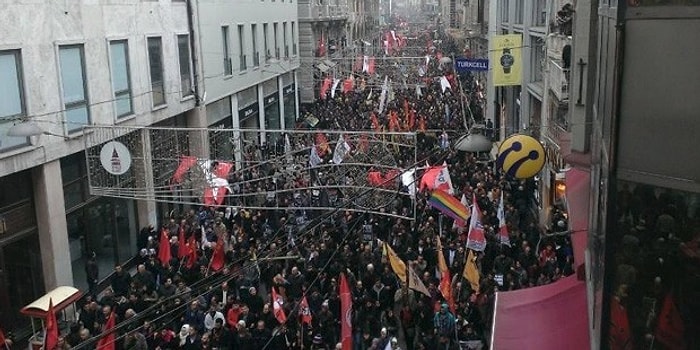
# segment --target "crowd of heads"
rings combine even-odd
[[[564,235],[542,238],[535,195],[536,182],[506,178],[492,163],[471,154],[440,147],[439,137],[443,129],[451,133],[465,132],[463,115],[469,105],[470,123],[483,121],[478,82],[471,76],[457,77],[463,93],[454,88],[443,92],[439,82],[428,79],[420,97],[415,89],[397,85],[387,111],[404,109],[404,100],[426,123],[426,130],[419,130],[418,158],[432,164],[446,162],[457,198],[475,198],[483,213],[482,221],[487,241],[485,250],[476,254],[481,278],[479,290],[474,290],[462,274],[467,258],[466,231],[426,203],[427,193],[417,193],[413,199],[393,201],[391,210],[407,214],[411,219],[345,210],[288,210],[294,191],[285,198],[268,186],[309,181],[303,171],[295,177],[255,183],[255,174],[267,174],[274,178],[282,174],[272,161],[255,172],[233,172],[231,183],[249,181],[238,190],[262,193],[256,206],[233,198],[220,207],[198,207],[172,216],[158,228],[146,227],[139,234],[140,261],[134,274],[117,265],[106,291],[86,298],[81,304],[80,320],[62,340],[66,347],[94,348],[96,337],[105,334],[106,319],[113,313],[117,320],[117,343],[127,349],[331,349],[341,341],[339,282],[341,273],[347,277],[352,292],[353,349],[398,349],[398,339],[409,349],[424,349],[436,346],[455,347],[461,342],[485,342],[493,310],[494,292],[548,284],[574,272],[570,242]],[[369,115],[375,112],[385,126],[386,114],[377,112],[380,85],[368,89],[321,100],[305,109],[297,126],[309,128],[305,121],[310,115],[319,120],[317,129],[373,130]],[[406,288],[406,283],[397,278],[381,249],[386,241],[426,285],[430,296]],[[438,255],[443,253],[452,277],[451,288],[456,307],[451,311],[439,290]],[[499,223],[496,214],[502,191],[511,245],[502,245],[497,236]],[[164,233],[170,238],[171,261],[158,260],[159,238]],[[282,298],[286,321],[281,323],[275,315],[270,293],[273,288]],[[250,159],[286,158],[278,146],[270,153],[251,150]],[[198,252],[196,261],[189,263],[187,258],[177,258],[179,247],[186,244]],[[219,244],[224,251],[223,269],[212,269],[212,255]],[[305,297],[312,317],[311,325],[302,324],[300,302]],[[443,75],[438,59],[427,71],[428,77]],[[396,154],[399,167],[411,166],[401,153]],[[395,67],[379,67],[378,74],[389,74]],[[445,36],[442,41],[445,51],[453,43]],[[437,251],[437,237],[441,237],[443,251]],[[262,210],[268,200],[274,204]],[[302,144],[313,140],[291,141]],[[382,77],[366,77],[379,81]]]

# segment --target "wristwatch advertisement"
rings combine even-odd
[[[503,73],[506,74],[510,74],[511,72],[511,67],[513,66],[514,62],[514,58],[511,52],[510,48],[504,48],[502,54],[500,58],[500,63],[503,69]]]

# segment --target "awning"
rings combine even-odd
[[[326,60],[328,59],[324,60],[321,62],[330,68],[332,68],[336,66],[337,64],[334,62],[330,60]]]
[[[73,287],[67,286],[59,286],[20,310],[22,314],[32,317],[41,318],[45,318],[49,308],[49,302],[53,302],[54,310],[57,312],[63,309],[77,301],[82,296],[82,292]]]
[[[552,284],[536,287],[513,291],[496,293],[494,318],[491,349],[527,349],[550,350],[573,349],[590,349],[586,289],[585,282],[577,280],[577,275],[572,275]]]
[[[565,192],[569,224],[569,227],[572,232],[571,238],[574,254],[574,260],[576,268],[585,262],[585,252],[588,242],[587,236],[588,232],[589,209],[590,195],[590,171],[576,168],[572,168],[566,172],[565,178],[566,190]]]

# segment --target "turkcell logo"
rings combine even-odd
[[[459,58],[457,58],[455,64],[456,68],[458,72],[477,71],[489,71],[489,63],[488,59]]]

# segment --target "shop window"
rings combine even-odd
[[[611,257],[607,264],[609,302],[608,319],[610,348],[616,348],[614,344],[626,342],[639,349],[652,348],[652,343],[661,345],[665,348],[686,348],[679,345],[692,340],[697,346],[700,337],[692,331],[697,324],[700,307],[700,232],[700,194],[629,182],[618,182],[616,200],[613,209],[616,216],[613,226],[608,229],[606,244],[609,250],[607,256]],[[660,333],[660,329],[673,331]],[[656,337],[649,337],[653,333]]]

